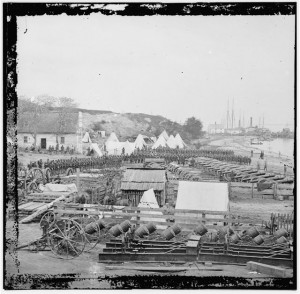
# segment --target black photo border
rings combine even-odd
[[[64,13],[70,16],[79,15],[89,15],[93,13],[100,13],[106,15],[137,16],[145,16],[160,15],[164,16],[181,15],[189,16],[200,15],[204,16],[213,15],[295,15],[295,35],[294,88],[295,113],[294,130],[294,161],[295,183],[294,196],[296,196],[296,188],[297,168],[296,164],[297,152],[296,134],[297,80],[297,70],[296,66],[297,60],[297,23],[297,2],[222,2],[171,3],[151,2],[137,3],[120,2],[116,3],[102,2],[80,2],[58,3],[3,3],[3,128],[3,206],[4,210],[3,219],[3,261],[4,265],[3,280],[4,289],[73,289],[72,282],[81,280],[80,276],[75,274],[53,275],[35,275],[27,274],[9,275],[5,270],[5,251],[16,246],[18,238],[18,211],[17,182],[17,143],[16,134],[17,117],[16,113],[18,104],[16,86],[18,81],[17,70],[17,53],[16,49],[17,39],[17,17],[22,16],[53,15],[59,15]],[[267,279],[241,278],[221,276],[217,277],[173,276],[130,276],[95,278],[95,282],[108,282],[111,289],[222,289],[296,289],[297,271],[296,267],[297,253],[294,249],[294,267],[293,278],[273,278]],[[15,239],[6,239],[5,228],[7,213],[7,205],[10,200],[14,207],[13,217],[15,222],[14,231]],[[296,229],[297,215],[296,211],[298,198],[294,197],[295,214],[294,245],[295,250],[297,246]],[[7,152],[7,134],[11,137],[14,143],[13,151]],[[124,10],[112,10],[106,6],[124,4]],[[19,262],[16,257],[15,264]],[[99,8],[99,4],[104,5]]]

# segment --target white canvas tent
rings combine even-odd
[[[146,146],[146,144],[142,135],[140,134],[139,134],[136,139],[134,143],[135,144],[135,148],[143,149],[144,146]]]
[[[91,140],[88,132],[87,131],[82,139],[82,142],[85,143],[91,143],[92,141]]]
[[[201,182],[179,181],[177,200],[175,209],[200,210],[213,211],[228,212],[229,208],[228,183],[208,182]],[[207,217],[219,218],[221,219],[225,217],[216,215],[212,215],[206,214]],[[180,215],[180,213],[175,213],[176,215]]]
[[[143,208],[147,208],[154,209],[159,208],[159,206],[157,202],[153,188],[144,192],[139,204],[138,207]],[[165,218],[155,218],[150,216],[153,215],[162,215],[164,214],[160,211],[141,211],[142,214],[149,214],[149,217],[140,217],[140,220],[144,222],[165,222]],[[167,227],[163,225],[157,225],[156,227],[159,229],[163,229]],[[136,220],[136,217],[133,217],[132,220]]]
[[[91,149],[95,151],[94,152],[100,157],[103,156],[103,155],[99,147],[96,143],[92,143],[91,145]]]
[[[119,142],[119,141],[115,133],[113,132],[112,132],[106,141],[107,142]]]
[[[166,131],[164,130],[160,135],[161,137],[162,135],[166,142],[169,138],[169,137]]]
[[[132,154],[134,152],[135,148],[135,143],[132,143],[127,140],[127,141],[123,143],[123,147],[122,148],[124,147],[125,151],[125,154],[128,155]]]
[[[167,143],[168,147],[175,149],[177,146],[176,147],[176,143],[175,139],[173,135],[171,135],[168,140]]]
[[[112,141],[107,141],[105,144],[106,150],[109,156],[110,155],[121,155],[122,153],[123,143]]]
[[[167,143],[166,145],[166,141],[163,136],[160,136],[154,144],[153,143],[152,149],[155,149],[159,147],[166,147]]]
[[[176,147],[177,145],[180,149],[186,147],[187,147],[187,146],[182,139],[179,133],[177,133],[175,137],[175,141]]]

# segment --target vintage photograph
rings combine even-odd
[[[4,210],[4,266],[3,281],[4,289],[16,290],[45,289],[246,289],[296,289],[296,260],[294,256],[294,231],[296,184],[296,134],[296,3],[233,3],[197,3],[149,4],[7,3],[3,3],[4,85],[3,113],[4,117]]]

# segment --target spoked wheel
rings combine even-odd
[[[84,228],[85,235],[86,239],[86,242],[84,251],[88,252],[92,250],[97,245],[100,240],[100,228],[98,224],[96,223],[98,219],[96,217],[92,216],[84,216],[77,221],[79,222],[82,228]]]
[[[32,182],[34,179],[34,174],[33,169],[30,169],[27,173],[25,177],[25,181],[28,182]]]
[[[38,185],[39,184],[41,183],[44,184],[44,180],[45,180],[43,172],[40,168],[33,168],[32,170],[34,178]]]
[[[68,218],[63,218],[53,224],[49,231],[49,245],[53,253],[58,257],[64,259],[72,259],[79,256],[84,250],[86,241],[86,237],[84,231],[81,226],[77,222],[72,219]]]
[[[51,169],[50,168],[46,168],[45,171],[45,179],[46,183],[50,183],[51,179]]]
[[[40,221],[40,228],[46,233],[53,225],[55,221],[55,215],[53,211],[47,211],[42,217]]]
[[[67,176],[72,175],[73,175],[73,169],[72,168],[68,168],[66,172]]]
[[[33,181],[28,184],[26,189],[28,194],[31,193],[32,193],[38,190],[38,187],[35,181]]]

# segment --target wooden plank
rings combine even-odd
[[[204,213],[204,214],[217,215],[228,215],[230,211],[221,212],[223,211],[218,211],[200,210],[196,210],[178,209],[174,209],[173,212],[177,213],[189,213],[201,215]],[[152,211],[150,212],[157,211],[164,212],[167,210],[163,208],[153,208],[133,207],[126,206],[121,210],[124,211]],[[54,206],[60,207],[69,208],[75,207],[73,208],[82,208],[85,206],[74,204],[77,206],[73,206],[75,205],[71,203],[58,203]],[[91,207],[93,207],[97,208],[102,207],[97,204],[91,205]]]
[[[253,219],[249,219],[247,216],[247,219],[243,219],[239,218],[240,219],[226,218],[223,219],[206,217],[204,218],[187,217],[168,215],[161,215],[147,214],[125,213],[113,212],[109,213],[97,211],[93,211],[89,210],[90,211],[78,210],[71,210],[55,209],[54,212],[58,214],[83,215],[104,215],[104,217],[114,218],[126,218],[126,219],[134,217],[139,218],[145,218],[149,219],[150,218],[154,220],[152,221],[161,224],[165,224],[165,222],[156,222],[155,219],[173,219],[182,223],[183,224],[187,224],[183,221],[199,224],[201,222],[218,222],[241,223],[253,223],[256,221]],[[146,221],[147,224],[150,221]]]
[[[54,203],[63,200],[67,197],[65,196],[61,196],[52,202],[47,204],[29,216],[21,220],[20,223],[26,223],[31,221],[37,217],[38,216],[45,212],[54,205],[52,204]]]
[[[38,209],[39,207],[44,205],[44,203],[38,202],[33,202],[33,204],[29,207],[23,208],[23,210],[28,211],[26,210],[31,211]]]
[[[25,203],[19,206],[18,209],[18,210],[23,209],[32,205],[33,202],[27,202],[29,203]]]
[[[294,184],[277,184],[277,189],[280,190],[293,190],[294,188]]]
[[[112,216],[132,217],[160,219],[173,219],[178,220],[193,221],[197,220],[202,221],[206,221],[225,222],[223,221],[229,222],[233,221],[233,222],[237,221],[235,219],[227,218],[222,219],[218,218],[203,217],[199,218],[199,217],[196,218],[192,216],[191,217],[172,215],[164,215],[139,213],[109,212],[102,212],[101,214],[105,216],[107,215]],[[63,214],[61,213],[68,214],[82,214],[83,210],[63,210],[57,209],[54,213]],[[101,211],[94,211],[88,210],[87,214],[99,215]]]

